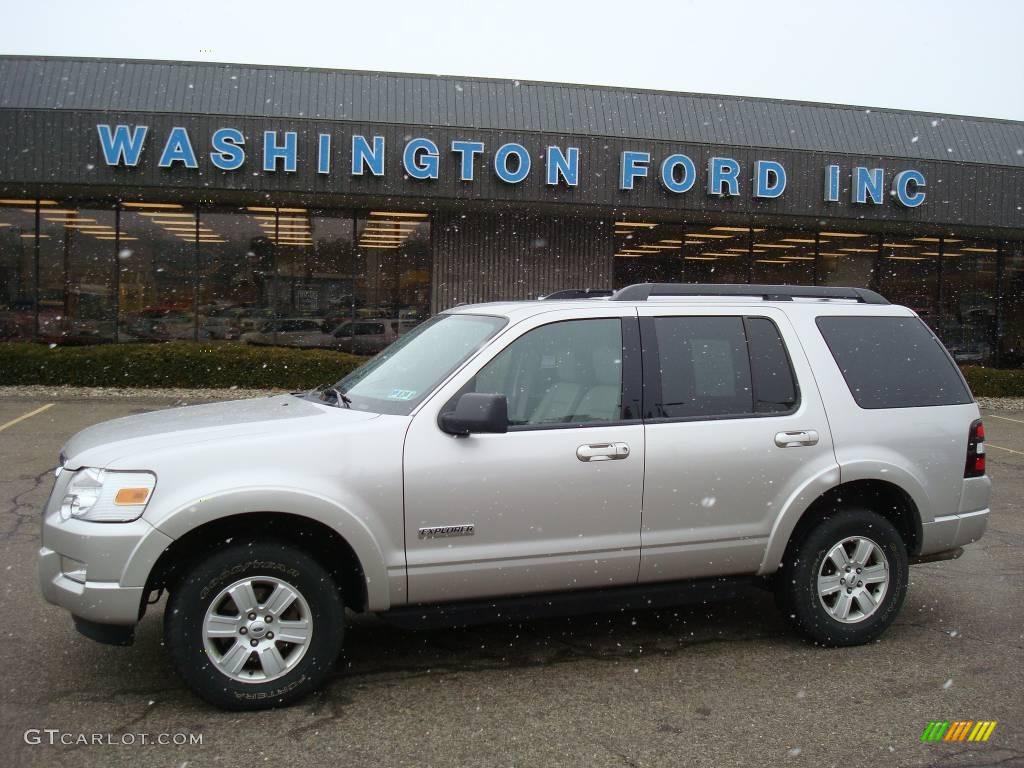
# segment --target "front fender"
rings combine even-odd
[[[368,609],[372,611],[386,611],[391,605],[389,578],[401,580],[398,593],[404,592],[404,569],[396,569],[389,575],[383,551],[377,539],[364,521],[328,498],[305,491],[283,488],[250,488],[242,490],[231,490],[213,494],[179,506],[163,516],[155,525],[156,529],[172,539],[177,539],[200,526],[230,516],[261,512],[278,512],[302,516],[324,524],[339,534],[352,548],[358,559],[366,580]],[[160,553],[153,554],[150,549],[128,565],[134,579],[139,572],[148,575]]]

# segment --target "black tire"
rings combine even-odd
[[[876,513],[862,509],[844,509],[830,514],[796,537],[789,545],[776,584],[776,598],[779,608],[797,629],[812,641],[825,646],[851,646],[869,642],[880,636],[896,617],[905,599],[909,574],[906,546],[896,528],[887,520]],[[847,589],[846,585],[824,598],[819,598],[818,577],[832,547],[852,537],[862,537],[877,545],[886,560],[888,581],[876,607],[854,623],[841,622],[830,613],[830,609]],[[831,561],[825,568],[844,580],[857,576],[856,565],[851,567],[851,573],[835,567]],[[864,613],[859,602],[853,602],[849,618],[855,619],[857,612]],[[856,581],[852,586],[856,594],[861,590]],[[876,556],[872,556],[876,566],[880,561]],[[867,588],[877,591],[877,584]],[[822,600],[833,604],[827,607]]]
[[[344,608],[338,588],[328,572],[304,551],[284,542],[263,541],[234,544],[195,563],[171,592],[165,613],[164,628],[165,641],[178,672],[187,684],[199,697],[220,708],[231,710],[256,710],[290,705],[319,687],[332,671],[342,643],[344,628]],[[238,680],[221,671],[208,652],[203,629],[207,612],[222,590],[243,579],[255,579],[257,588],[272,589],[273,582],[259,582],[260,577],[278,580],[297,592],[305,602],[301,612],[308,610],[312,628],[308,643],[291,668],[275,679],[256,681]],[[281,655],[294,653],[300,646],[284,643],[278,639],[273,641]],[[233,638],[213,641],[220,649],[244,641]],[[258,667],[256,674],[262,674],[257,655],[248,659],[245,665]],[[261,629],[246,630],[249,637],[273,628],[270,622]],[[283,612],[277,620],[288,618]],[[243,644],[238,655],[246,650]]]

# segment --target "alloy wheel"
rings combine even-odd
[[[239,580],[222,589],[210,603],[203,622],[203,639],[205,650],[213,664],[220,672],[233,680],[249,683],[264,683],[285,675],[299,663],[309,646],[313,631],[311,611],[306,600],[295,587],[277,578],[266,576],[255,576]]]
[[[890,579],[889,563],[882,548],[871,539],[860,536],[852,536],[839,541],[827,552],[820,566],[817,579],[818,596],[822,606],[831,617],[839,622],[852,624],[864,621],[876,612],[886,596]]]

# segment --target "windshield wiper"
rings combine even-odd
[[[336,404],[340,407],[351,408],[352,400],[339,389],[336,387],[327,387],[321,391],[321,400],[327,400],[326,395],[333,395]]]

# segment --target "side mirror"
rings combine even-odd
[[[506,433],[508,427],[507,400],[505,395],[481,393],[465,393],[458,400],[454,411],[440,414],[439,425],[444,432],[459,436],[465,436],[475,433]]]

